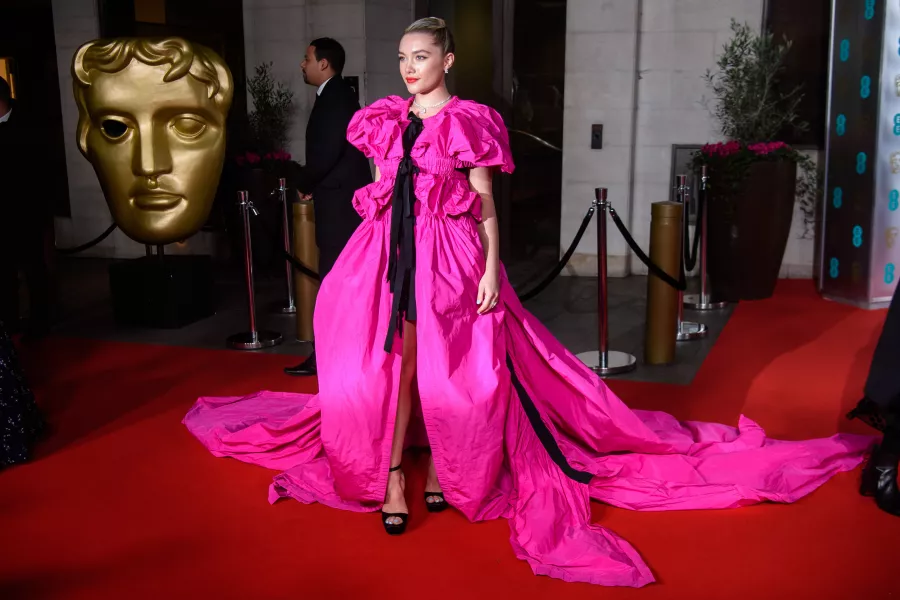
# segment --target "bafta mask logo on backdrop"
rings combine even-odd
[[[895,152],[890,155],[890,163],[891,171],[894,175],[900,173],[900,152]]]
[[[211,210],[225,156],[225,125],[233,94],[233,80],[227,65],[211,50],[179,38],[155,39],[124,38],[89,42],[78,49],[73,60],[74,93],[79,112],[77,139],[79,149],[93,165],[114,220],[126,235],[138,242],[148,244],[167,244],[185,239],[197,232],[205,223]]]
[[[897,227],[888,227],[885,232],[886,247],[891,250],[894,246],[899,231]]]

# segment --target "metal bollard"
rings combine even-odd
[[[317,271],[318,259],[318,249],[315,242],[315,218],[313,201],[300,201],[293,204],[294,238],[294,257],[305,266],[313,271]],[[298,271],[295,290],[297,310],[297,340],[302,341],[314,341],[313,316],[317,294],[319,287],[319,282]]]
[[[256,210],[249,198],[248,191],[238,191],[238,202],[242,215],[244,238],[245,275],[248,295],[249,319],[250,330],[232,335],[226,340],[230,348],[245,350],[251,350],[275,346],[282,342],[281,334],[271,331],[257,331],[254,283],[253,277],[252,254],[249,214],[251,210],[256,214]]]
[[[608,188],[596,188],[594,205],[597,213],[598,285],[598,327],[599,351],[590,351],[576,355],[580,360],[601,376],[620,374],[636,369],[636,358],[632,355],[622,352],[608,350],[608,298],[607,275],[607,210],[614,211],[608,201]]]
[[[705,324],[683,320],[684,306],[684,291],[678,290],[678,318],[676,326],[676,341],[688,341],[701,339],[707,336],[709,330]],[[683,261],[684,248],[687,242],[684,234],[689,212],[689,186],[687,186],[685,175],[676,175],[676,185],[675,200],[683,205],[681,231],[681,242],[679,246],[679,263]]]
[[[282,225],[283,231],[283,245],[285,253],[291,254],[292,250],[291,246],[290,223],[288,219],[288,208],[286,178],[279,178],[278,197],[282,207],[282,213],[283,221]],[[278,312],[285,314],[292,314],[296,313],[296,308],[294,294],[293,267],[285,260],[286,276],[286,285],[288,300],[287,306],[282,306]]]
[[[727,306],[727,302],[713,302],[708,289],[707,260],[707,239],[708,217],[708,197],[703,203],[701,219],[700,244],[700,294],[685,294],[684,299],[684,307],[692,310],[703,311],[722,309]],[[700,194],[706,194],[708,181],[707,166],[703,164],[701,168]]]
[[[677,290],[651,272],[647,280],[647,299],[644,350],[644,362],[650,365],[660,365],[673,363],[676,352],[676,337],[675,333],[678,320],[677,303],[680,297]],[[665,201],[651,204],[651,221],[649,259],[672,278],[677,279],[680,266],[680,258],[677,252],[680,246],[683,207],[679,202]]]

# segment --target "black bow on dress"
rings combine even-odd
[[[415,282],[415,204],[414,175],[419,172],[411,157],[411,152],[416,140],[424,129],[423,121],[414,114],[409,113],[409,124],[405,130],[402,139],[404,154],[398,166],[392,201],[391,233],[387,279],[390,283],[390,289],[393,296],[391,319],[385,343],[385,352],[392,351],[394,335],[398,330],[402,338],[402,320],[416,321]]]

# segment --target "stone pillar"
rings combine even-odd
[[[365,25],[366,93],[364,99],[366,104],[389,95],[405,96],[407,92],[399,72],[397,52],[402,32],[413,20],[413,3],[409,0],[365,0]]]
[[[52,5],[58,69],[61,109],[64,129],[66,161],[70,196],[71,217],[56,217],[55,222],[56,239],[59,246],[70,246],[86,242],[103,232],[113,222],[98,181],[91,165],[80,152],[76,143],[76,133],[78,113],[73,94],[71,63],[77,48],[85,42],[99,37],[99,19],[95,2],[91,0],[53,0]],[[135,243],[117,230],[95,247],[81,254],[85,256],[142,256],[145,248]]]

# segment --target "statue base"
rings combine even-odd
[[[109,280],[115,320],[117,324],[162,329],[176,329],[214,315],[212,261],[210,256],[147,256],[112,264],[109,268]]]

